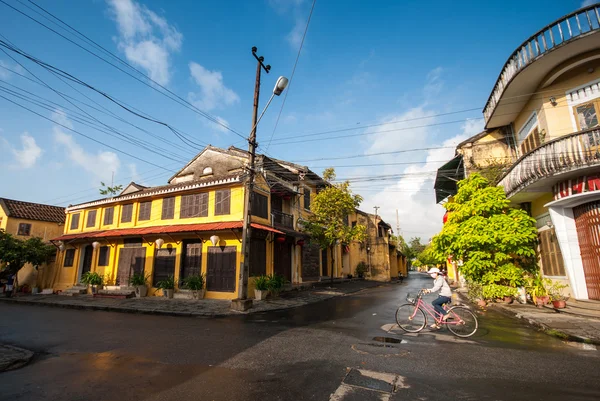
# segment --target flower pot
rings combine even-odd
[[[563,300],[554,300],[556,301],[552,301],[553,307],[556,309],[562,309],[566,307],[566,302]]]
[[[477,305],[480,307],[485,307],[487,303],[486,302],[486,301],[481,299],[477,301]]]
[[[163,296],[170,299],[173,298],[174,289],[163,289]]]
[[[140,298],[141,297],[146,297],[147,295],[147,287],[144,285],[139,285],[135,287],[135,293],[136,297]]]
[[[536,303],[537,307],[541,307],[540,308],[547,304],[549,301],[549,296],[542,296],[536,298]]]
[[[92,285],[91,288],[91,293],[94,295],[98,293],[98,289],[99,289],[97,285]]]
[[[205,295],[206,289],[200,289],[202,290],[198,290],[192,291],[193,298],[196,300],[204,299]]]
[[[267,290],[259,290],[255,289],[254,292],[255,296],[255,300],[259,301],[264,300],[266,299],[269,293],[269,291]]]
[[[504,302],[508,304],[512,303],[513,302],[513,298],[510,296],[505,296],[504,298]]]

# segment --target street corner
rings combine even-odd
[[[28,350],[8,345],[0,345],[0,373],[3,372],[20,368],[26,365],[33,358],[34,354],[33,352]]]

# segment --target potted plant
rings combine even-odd
[[[567,286],[562,284],[558,282],[554,282],[548,287],[548,291],[550,299],[555,309],[562,309],[566,307],[566,302],[567,298],[563,294],[562,290]]]
[[[186,277],[183,281],[184,287],[192,291],[193,297],[195,299],[203,299],[205,295],[205,276],[201,273],[197,275],[193,275]]]
[[[146,284],[149,277],[149,275],[145,277],[143,273],[134,273],[129,280],[129,285],[135,287],[135,291],[136,297],[145,297],[147,294],[147,288]]]
[[[266,275],[261,275],[254,278],[254,282],[255,290],[254,288],[255,299],[258,301],[266,299],[269,292],[269,283],[270,277]]]
[[[533,302],[536,306],[541,308],[549,302],[550,298],[548,292],[547,286],[549,286],[552,284],[551,280],[541,278],[538,274],[536,276],[528,279],[526,289],[528,293],[531,297]]]
[[[270,294],[275,298],[277,298],[285,285],[286,279],[282,276],[277,274],[273,274],[275,275],[270,276],[268,282],[267,288],[268,288]]]
[[[96,272],[90,272],[88,271],[83,274],[81,278],[81,283],[86,285],[91,286],[92,294],[97,294],[98,289],[101,289],[103,282],[103,276],[99,274]]]
[[[364,278],[364,274],[368,271],[368,267],[367,267],[366,263],[361,261],[357,266],[355,270],[356,276],[359,278]]]
[[[157,284],[157,288],[161,289],[163,293],[163,296],[170,299],[173,298],[173,294],[175,285],[175,281],[173,276],[169,276],[167,279],[159,281]]]

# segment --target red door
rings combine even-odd
[[[595,201],[578,206],[573,208],[581,255],[588,294],[589,299],[600,300],[600,201]]]

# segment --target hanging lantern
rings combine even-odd
[[[164,244],[164,240],[161,238],[157,238],[159,239],[156,239],[155,243],[157,248],[160,249],[161,249]]]
[[[279,243],[284,243],[286,241],[286,237],[284,236],[280,236],[276,238],[276,241]]]
[[[305,242],[303,239],[299,239],[301,240],[298,240],[296,244],[300,246],[304,246]]]
[[[448,212],[447,210],[443,216],[443,224],[446,224],[448,217]]]
[[[213,245],[213,246],[217,246],[217,244],[218,244],[220,240],[219,236],[215,235],[214,235],[210,237],[210,240]]]
[[[99,248],[101,244],[97,241],[93,241],[95,242],[92,242],[92,246],[94,250],[98,249]]]
[[[62,253],[64,251],[66,247],[65,247],[64,243],[62,243],[59,245],[59,249]]]

